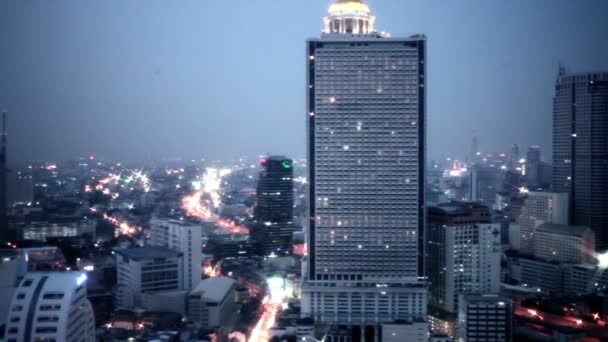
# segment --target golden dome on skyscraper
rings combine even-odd
[[[370,14],[371,12],[367,4],[359,0],[339,0],[332,4],[329,9],[328,12],[329,15],[337,15],[350,13],[355,14]]]
[[[374,26],[375,18],[371,15],[371,11],[368,5],[361,0],[338,0],[329,7],[328,14],[324,19],[325,28],[324,29],[324,33],[331,34],[366,34],[374,32]]]

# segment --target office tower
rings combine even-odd
[[[461,295],[458,316],[458,342],[507,342],[512,341],[513,331],[513,303],[508,299],[502,298],[496,295]]]
[[[197,285],[188,295],[188,318],[200,328],[210,329],[217,327],[221,327],[223,323],[230,321],[231,317],[236,313],[238,308],[235,301],[235,296],[236,282],[232,278],[224,277],[207,278]]]
[[[333,324],[360,324],[388,322],[398,319],[412,319],[426,315],[426,289],[420,278],[424,272],[420,245],[424,238],[425,103],[425,37],[420,35],[404,38],[390,38],[373,30],[374,19],[367,5],[360,1],[339,0],[330,6],[322,38],[308,40],[307,57],[308,197],[307,258],[304,263],[302,316]]]
[[[184,284],[185,288],[195,288],[201,280],[202,276],[202,226],[199,224],[193,224],[178,220],[153,218],[150,223],[151,230],[150,245],[164,247],[181,252],[183,254],[182,263],[182,268],[184,272]]]
[[[535,189],[541,186],[542,167],[541,162],[541,152],[539,146],[530,146],[526,154],[525,175],[527,182],[528,187]]]
[[[6,111],[2,115],[2,127],[0,145],[0,243],[10,239],[9,228],[8,224],[7,199],[7,136],[6,115]]]
[[[564,263],[595,263],[595,237],[593,232],[590,228],[582,226],[573,226],[551,223],[544,223],[536,228],[534,236],[534,256],[549,261],[556,261]]]
[[[123,249],[117,250],[116,254],[117,274],[117,284],[114,290],[115,308],[126,309],[140,308],[145,306],[145,302],[142,294],[169,291],[184,290],[182,261],[183,253],[168,248],[157,246]]]
[[[469,199],[472,201],[477,201],[491,207],[495,202],[498,189],[500,170],[494,166],[477,165],[472,166],[470,170],[470,190]]]
[[[451,202],[432,207],[428,209],[427,254],[426,270],[429,282],[429,305],[456,315],[459,295],[470,293],[480,293],[487,294],[498,293],[500,285],[500,223],[492,223],[489,209],[485,206],[475,203]]]
[[[293,221],[293,207],[294,203],[293,192],[293,160],[280,156],[271,156],[260,160],[261,169],[256,194],[256,202],[254,208],[254,223],[252,229],[252,238],[257,253],[261,255],[278,254],[284,253],[289,247],[295,227]]]
[[[95,326],[92,306],[87,298],[86,281],[86,274],[78,272],[34,272],[27,273],[16,288],[11,304],[5,338],[6,342],[31,341],[95,342]]]
[[[515,168],[519,161],[520,157],[520,148],[518,144],[513,144],[511,148],[511,152],[509,155],[508,163],[508,167],[511,171]]]
[[[553,107],[553,175],[552,190],[558,192],[568,192],[570,196],[570,223],[589,227],[595,231],[598,249],[603,250],[608,246],[608,72],[568,74],[561,69],[557,79]]]
[[[520,226],[521,238],[520,242],[521,252],[528,254],[533,254],[534,248],[534,234],[536,227],[544,223],[568,224],[568,193],[538,192],[529,192],[524,202],[518,222]]]

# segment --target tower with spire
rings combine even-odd
[[[400,320],[421,322],[426,316],[427,290],[424,280],[423,249],[425,219],[424,200],[426,140],[425,36],[418,35],[407,38],[393,38],[374,30],[375,19],[368,5],[360,0],[338,0],[329,7],[321,37],[307,41],[307,89],[308,219],[307,234],[308,254],[303,263],[302,316],[312,318],[320,324],[353,326],[353,342],[363,334],[366,340],[379,334],[379,326]]]

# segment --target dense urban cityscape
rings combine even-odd
[[[427,44],[433,40],[422,32],[401,38],[381,31],[370,7],[363,0],[332,0],[324,18],[321,36],[301,41],[303,68],[295,71],[306,75],[305,107],[301,108],[302,131],[306,131],[306,156],[292,156],[270,153],[214,159],[161,158],[142,163],[93,154],[65,160],[33,160],[26,163],[11,163],[13,144],[10,123],[15,118],[10,108],[3,112],[0,154],[0,340],[8,342],[29,341],[148,341],[269,342],[292,341],[359,342],[608,341],[608,70],[570,70],[566,62],[555,66],[553,97],[543,99],[552,107],[552,119],[543,124],[553,141],[550,148],[505,141],[501,150],[491,151],[473,128],[470,133],[470,150],[443,158],[431,158],[427,152],[428,141],[427,98],[433,90],[427,78],[437,60],[427,64]],[[280,121],[269,125],[280,130]]]

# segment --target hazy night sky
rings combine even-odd
[[[35,158],[60,160],[92,154],[114,159],[129,160],[170,157],[219,158],[276,153],[302,158],[305,153],[305,38],[318,37],[330,0],[237,0],[104,0],[92,1],[70,0],[1,0],[0,11],[0,108],[9,109],[9,161],[21,161]],[[428,38],[428,141],[430,158],[468,154],[473,129],[477,129],[482,151],[507,151],[512,143],[541,145],[547,159],[550,148],[551,104],[558,61],[575,71],[608,70],[608,1],[530,0],[461,1],[419,0],[368,0],[377,19],[377,28],[398,37],[424,32]]]

